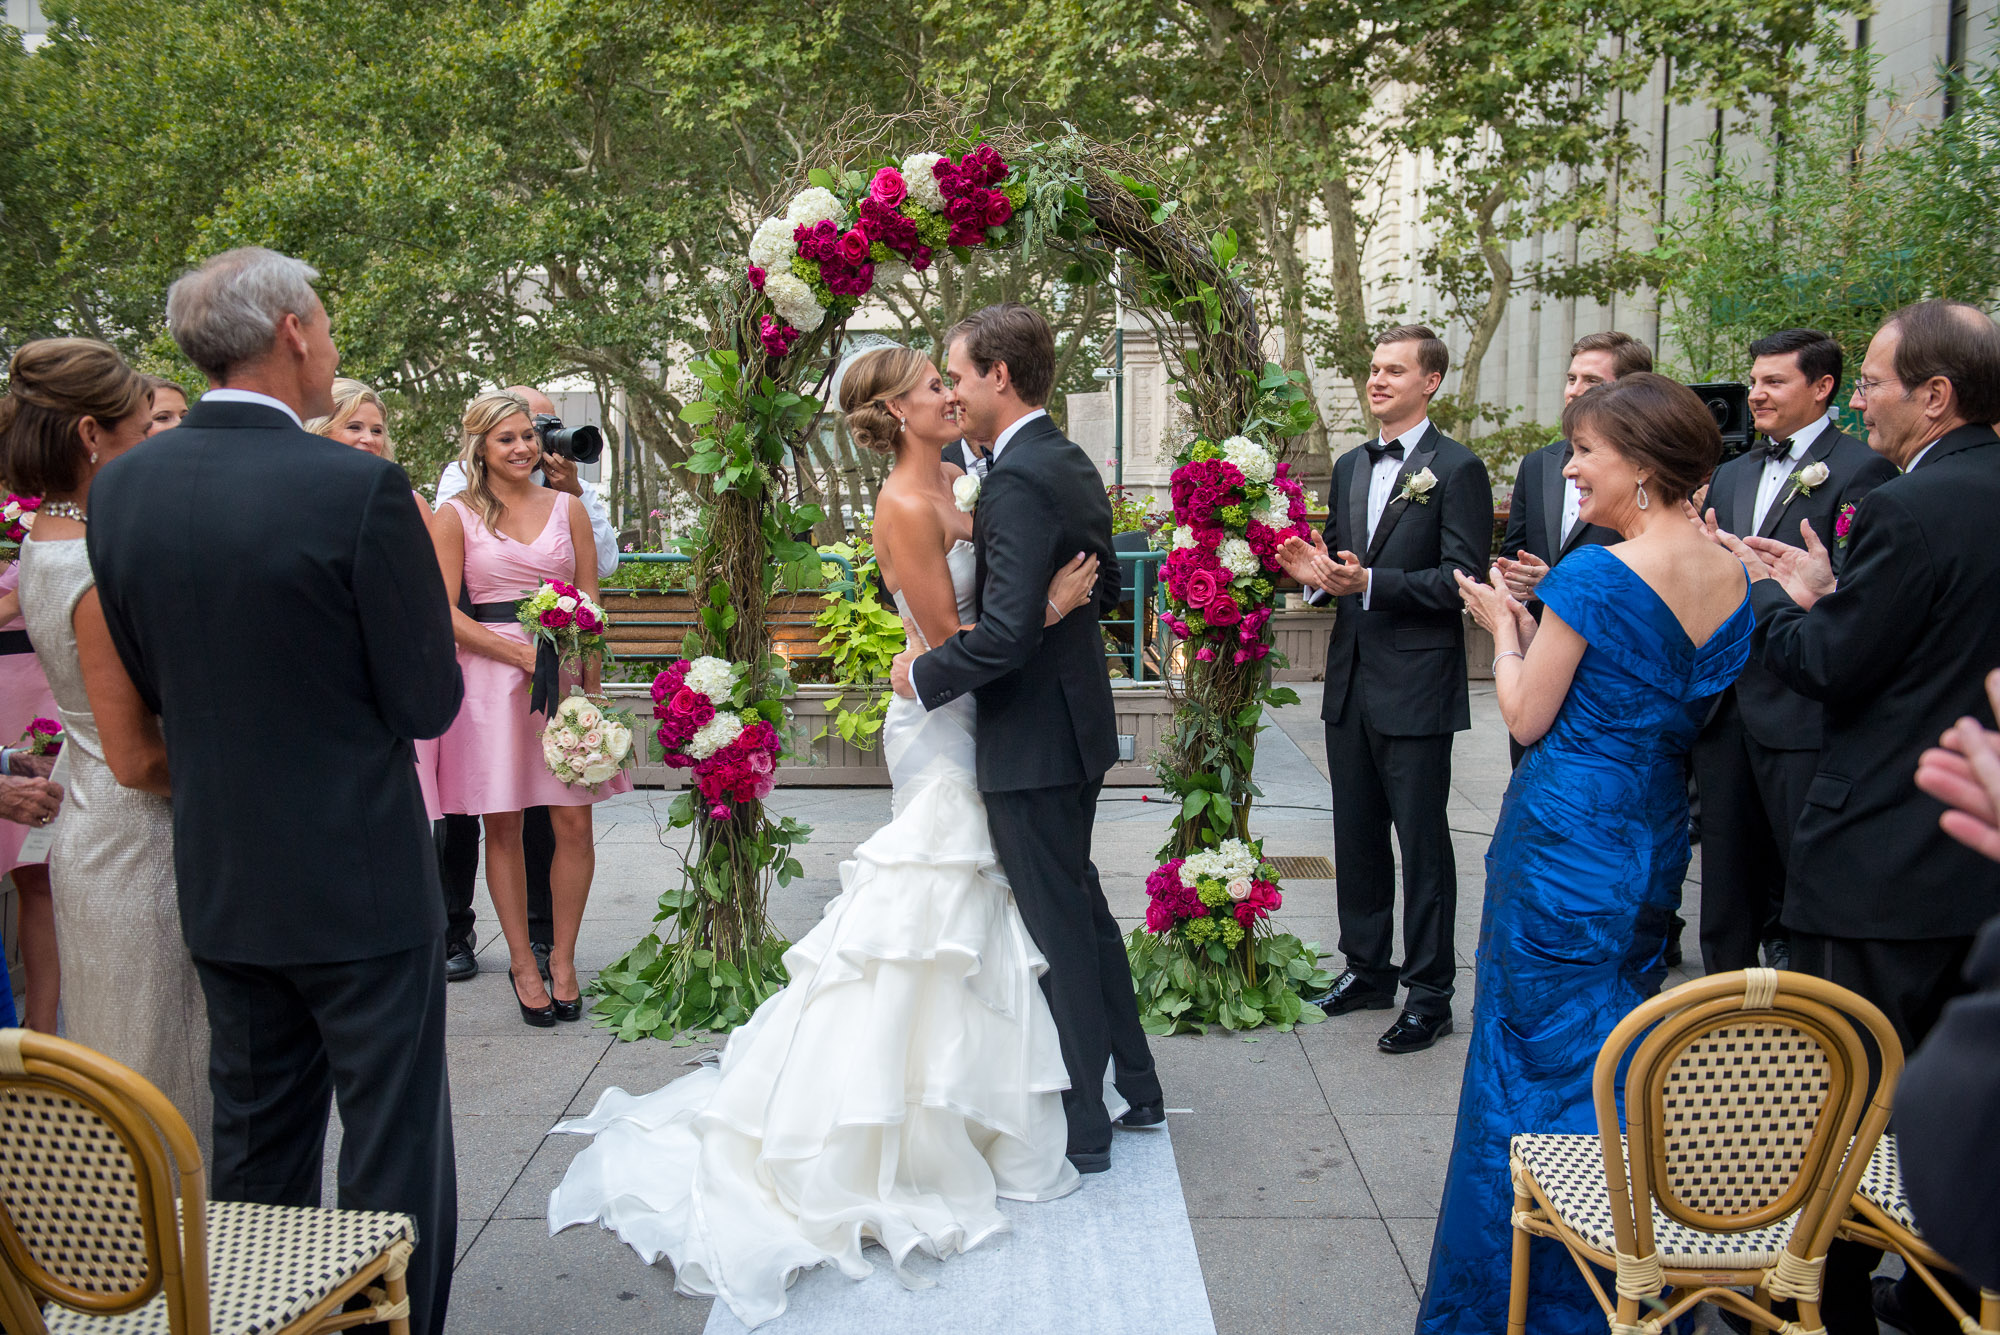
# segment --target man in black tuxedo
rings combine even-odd
[[[1816,768],[1821,740],[1821,704],[1789,688],[1753,657],[1733,686],[1719,697],[1693,749],[1696,781],[1703,798],[1701,940],[1704,969],[1710,973],[1753,967],[1762,959],[1769,968],[1790,968],[1790,949],[1781,922],[1792,837]],[[1790,328],[1753,342],[1749,402],[1762,442],[1716,469],[1706,500],[1710,520],[1731,531],[1803,547],[1800,525],[1808,523],[1832,554],[1836,573],[1846,554],[1834,531],[1839,514],[1897,473],[1896,466],[1841,430],[1827,415],[1841,379],[1844,359],[1838,343],[1822,331]]]
[[[172,776],[176,870],[183,932],[207,998],[215,1116],[210,1184],[216,1199],[317,1207],[330,1097],[338,1095],[342,1124],[338,1205],[414,1215],[419,1239],[408,1273],[413,1331],[443,1330],[455,1245],[457,1198],[444,1044],[443,912],[434,851],[416,776],[412,739],[440,736],[456,715],[462,692],[442,579],[406,475],[394,464],[303,431],[299,418],[330,413],[337,355],[309,265],[258,247],[219,255],[173,284],[167,306],[170,332],[214,386],[179,426],[106,467],[92,487],[89,550],[110,635],[144,701],[160,715]]]
[[[1580,521],[1580,500],[1575,483],[1563,475],[1572,451],[1567,439],[1559,439],[1521,459],[1511,497],[1508,522],[1496,562],[1509,589],[1539,619],[1542,607],[1534,592],[1543,577],[1569,553],[1584,545],[1609,545],[1623,540],[1615,530]],[[1628,374],[1653,370],[1652,352],[1645,344],[1618,330],[1586,335],[1574,344],[1565,379],[1564,407],[1586,390]],[[1510,762],[1517,767],[1526,750],[1510,736]]]
[[[893,663],[893,689],[933,710],[971,691],[977,700],[977,775],[996,851],[1029,932],[1050,965],[1043,978],[1071,1085],[1064,1095],[1070,1161],[1083,1173],[1108,1168],[1112,1126],[1102,1095],[1107,1062],[1115,1061],[1115,1085],[1131,1106],[1125,1125],[1153,1125],[1165,1119],[1161,1087],[1140,1021],[1122,937],[1090,856],[1095,810],[1104,775],[1117,759],[1116,723],[1099,618],[1118,602],[1109,501],[1094,462],[1056,427],[1043,408],[1054,382],[1054,338],[1039,313],[1010,302],[976,311],[951,333],[947,365],[967,435],[992,440],[991,463],[975,509],[978,624],[921,655],[908,650]],[[1043,626],[1049,581],[1080,551],[1096,556],[1101,566],[1097,605]]]
[[[1963,716],[1994,724],[1981,680],[2000,653],[2000,438],[1989,424],[2000,419],[2000,328],[1971,305],[1931,300],[1897,311],[1871,341],[1854,392],[1874,450],[1904,470],[1860,501],[1837,586],[1827,549],[1814,534],[1802,549],[1769,538],[1725,539],[1752,567],[1757,656],[1782,684],[1824,705],[1822,746],[1793,838],[1783,909],[1796,969],[1845,985],[1881,1008],[1910,1052],[1926,1037],[1947,1001],[1964,989],[1962,974],[1976,931],[2000,909],[2000,867],[1952,839],[1939,825],[1945,806],[1911,782],[1922,751]],[[1825,1316],[1834,1335],[1876,1330],[1867,1280],[1874,1263],[1863,1249],[1837,1243],[1826,1273]],[[1922,1306],[1921,1286],[1903,1285],[1904,1308]]]
[[[976,440],[970,437],[965,437],[944,447],[941,453],[941,462],[957,467],[964,473],[984,478],[991,464],[993,442]]]
[[[1309,602],[1339,599],[1326,665],[1323,709],[1332,786],[1338,905],[1345,970],[1318,1003],[1331,1014],[1394,1007],[1398,976],[1391,959],[1396,894],[1392,826],[1403,853],[1406,1006],[1378,1045],[1389,1054],[1422,1050],[1450,1031],[1455,972],[1456,867],[1446,815],[1453,735],[1470,727],[1462,611],[1454,573],[1488,570],[1493,514],[1491,487],[1482,461],[1429,422],[1428,407],[1449,365],[1446,347],[1427,326],[1404,326],[1385,331],[1374,353],[1366,389],[1382,435],[1362,449],[1346,452],[1333,466],[1329,524],[1311,548],[1292,538],[1279,557],[1308,590]]]

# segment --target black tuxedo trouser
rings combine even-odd
[[[1752,738],[1734,699],[1725,701],[1693,750],[1696,783],[1702,798],[1702,890],[1700,938],[1705,973],[1716,973],[1758,966],[1761,941],[1788,934],[1779,922],[1792,838],[1818,763],[1818,750],[1772,750]]]
[[[1880,1008],[1900,1037],[1906,1055],[1914,1050],[1938,1020],[1945,1003],[1968,990],[1962,974],[1974,940],[1973,936],[1918,940],[1880,940],[1822,936],[1792,932],[1793,969],[1836,983],[1859,994]],[[1854,1242],[1835,1241],[1830,1248],[1825,1274],[1822,1313],[1829,1335],[1875,1335],[1879,1328],[1873,1314],[1869,1280],[1883,1253]],[[1898,1293],[1918,1335],[1958,1329],[1921,1280],[1911,1276],[1898,1283]],[[1953,1277],[1945,1277],[1961,1301],[1976,1313],[1976,1292]]]
[[[481,838],[481,818],[473,815],[445,815],[433,826],[447,915],[446,942],[453,944],[473,943],[475,918],[473,904]],[[549,946],[553,940],[550,872],[554,851],[552,823],[547,806],[524,810],[523,831],[528,926],[531,943]]]
[[[1399,976],[1392,963],[1396,878],[1391,828],[1402,852],[1405,962],[1399,979],[1408,989],[1407,1008],[1428,1016],[1448,1015],[1455,984],[1456,867],[1447,816],[1453,735],[1391,736],[1377,731],[1370,722],[1357,674],[1340,722],[1326,724],[1327,757],[1330,768],[1341,953],[1365,986],[1394,996]]]
[[[993,841],[1026,928],[1050,965],[1040,981],[1053,1013],[1071,1086],[1064,1094],[1069,1153],[1101,1153],[1110,1147],[1111,1127],[1102,1087],[1108,1063],[1113,1063],[1116,1088],[1130,1104],[1161,1101],[1162,1091],[1139,1016],[1122,935],[1106,901],[1090,851],[1100,780],[1050,788],[983,793]]]
[[[435,940],[419,948],[369,959],[276,967],[195,959],[207,1004],[211,1038],[210,1082],[214,1098],[214,1145],[210,1181],[213,1199],[308,1207],[321,1205],[322,1162],[331,1099],[337,1095],[343,1130],[338,1163],[338,1208],[409,1213],[416,1221],[419,1241],[408,1271],[412,1332],[435,1335],[444,1329],[456,1245],[457,1185],[445,1049],[445,1008],[442,943]]]

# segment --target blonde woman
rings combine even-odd
[[[329,415],[308,420],[303,424],[306,430],[369,452],[391,461],[395,460],[394,444],[388,432],[385,406],[379,394],[366,383],[340,376],[333,383],[334,407]]]
[[[482,815],[485,821],[488,889],[508,945],[513,984],[524,1022],[540,1028],[581,1017],[581,990],[574,962],[576,939],[595,866],[590,804],[632,786],[622,773],[598,792],[565,786],[547,770],[538,737],[544,720],[528,708],[536,650],[514,616],[513,604],[553,578],[574,584],[594,598],[598,588],[596,542],[581,500],[536,482],[542,454],[525,400],[506,390],[480,395],[464,413],[462,463],[467,489],[439,505],[431,531],[450,599],[466,696],[456,721],[440,742],[439,796],[445,813]],[[555,840],[551,874],[553,936],[546,989],[528,934],[522,828],[524,808],[548,806]],[[595,665],[586,668],[582,684],[593,692],[599,684]],[[456,606],[462,585],[471,600],[472,616]]]

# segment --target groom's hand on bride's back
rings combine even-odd
[[[891,675],[892,689],[898,696],[914,699],[916,694],[911,675],[911,666],[920,655],[921,649],[911,647],[896,656],[892,662]]]

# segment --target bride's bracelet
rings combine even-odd
[[[1520,659],[1525,663],[1525,654],[1519,650],[1503,650],[1496,653],[1490,669],[1496,672],[1500,662],[1505,659],[1511,657]]]

